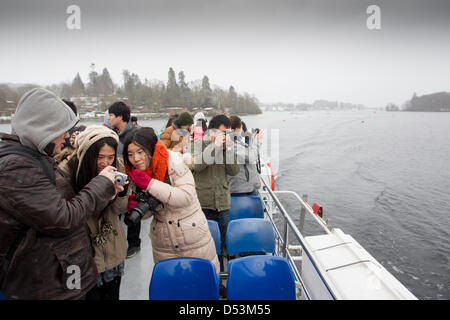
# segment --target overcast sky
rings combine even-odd
[[[107,66],[115,83],[122,83],[122,69],[139,74],[141,79],[158,79],[166,82],[169,67],[173,67],[176,73],[183,69],[188,81],[196,80],[208,75],[211,83],[226,89],[232,84],[239,93],[247,92],[255,96],[262,102],[311,102],[320,99],[364,104],[369,107],[383,107],[389,102],[400,104],[411,98],[414,91],[419,95],[440,91],[450,91],[450,0],[371,0],[169,0],[32,0],[0,0],[0,82],[49,84],[72,80],[78,71],[86,82],[91,63],[95,63],[97,73]],[[66,27],[67,7],[74,4],[81,8],[81,30],[70,30]],[[365,11],[371,3],[381,7],[381,30],[368,30],[366,22],[370,15]]]

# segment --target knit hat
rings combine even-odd
[[[191,125],[194,123],[193,118],[190,113],[186,112],[184,112],[180,114],[177,120],[178,125],[181,126],[187,125]]]
[[[119,141],[118,135],[113,131],[105,126],[91,126],[82,131],[75,137],[73,145],[76,151],[76,155],[78,159],[80,164],[81,164],[84,157],[89,147],[99,140],[103,138],[108,137],[114,138],[118,143]],[[77,178],[78,176],[80,166],[79,164],[76,175]]]
[[[193,121],[194,119],[194,123],[197,123],[198,120],[202,119],[206,121],[206,119],[205,115],[201,112],[197,112],[195,115]]]

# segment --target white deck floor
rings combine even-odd
[[[140,234],[141,242],[141,249],[134,257],[125,260],[125,267],[124,274],[121,281],[120,294],[120,300],[148,300],[149,296],[149,286],[154,265],[151,242],[149,236],[150,228],[150,224],[153,218],[141,221],[141,230]],[[127,232],[127,226],[123,224],[126,235]]]

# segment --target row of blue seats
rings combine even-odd
[[[231,260],[228,264],[229,272],[227,284],[227,300],[295,300],[296,296],[294,278],[288,261],[284,257],[265,255],[254,255]],[[154,268],[149,289],[149,299],[154,300],[219,300],[219,278],[216,273],[213,263],[209,260],[199,258],[181,257],[159,261]]]
[[[295,284],[291,268],[287,260],[281,257],[266,255],[254,255],[238,258],[228,261],[227,299],[232,300],[286,300],[295,299]],[[149,290],[149,298],[153,300],[217,300],[219,296],[219,285],[220,279],[211,261],[198,258],[183,257],[164,260],[157,263],[154,268]],[[272,225],[269,220],[264,219],[264,208],[261,198],[257,194],[241,196],[232,196],[228,228],[225,236],[227,255],[231,256],[241,253],[261,253],[275,254],[275,233]],[[215,243],[217,255],[221,254],[221,235],[217,221],[208,220],[210,231]]]

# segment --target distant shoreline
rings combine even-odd
[[[138,113],[133,113],[130,115],[138,117],[138,121],[141,120],[148,120],[165,118],[169,118],[171,116],[166,113],[154,113],[150,114]],[[368,109],[357,110],[355,111],[374,110],[382,112],[407,113],[449,113],[450,110],[435,111],[413,110],[406,110],[388,111],[380,109],[372,109],[366,108]],[[296,110],[265,110],[262,112],[290,112],[297,111],[301,113],[305,112],[314,111],[328,111],[326,112],[335,111],[350,111],[348,110],[336,110],[318,109],[316,110],[304,110],[300,111]],[[99,120],[103,121],[104,115],[85,117],[84,114],[80,116],[80,121],[99,121]],[[11,124],[11,119],[0,119],[0,124]],[[245,115],[250,115],[249,113]]]

